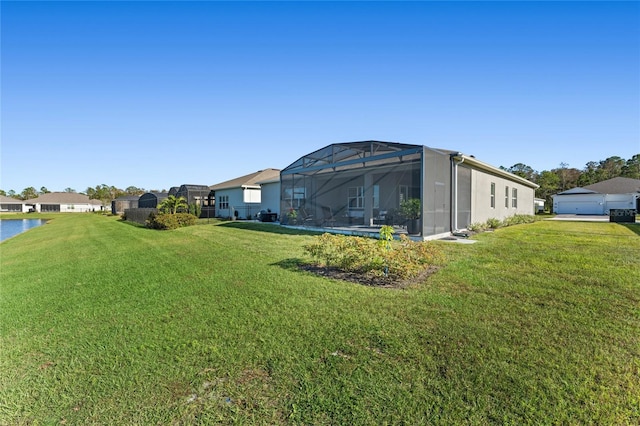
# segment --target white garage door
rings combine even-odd
[[[559,201],[557,205],[557,211],[554,213],[561,214],[573,214],[596,215],[603,215],[604,213],[603,206],[599,202],[589,201]]]

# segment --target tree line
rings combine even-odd
[[[635,179],[640,179],[640,154],[637,154],[626,160],[617,156],[613,156],[604,160],[588,162],[583,169],[572,168],[566,163],[560,163],[558,168],[538,172],[526,164],[518,163],[508,168],[502,167],[500,168],[524,178],[539,185],[535,194],[537,198],[545,199],[550,204],[554,194],[576,187],[582,187],[617,177],[625,177]],[[105,206],[113,199],[126,195],[140,195],[146,192],[162,192],[155,190],[148,191],[134,186],[129,186],[125,190],[103,184],[92,187],[88,187],[84,193],[92,199],[101,200]],[[0,189],[0,195],[7,196],[23,200],[35,198],[42,194],[50,192],[46,187],[41,187],[39,191],[33,187],[29,187],[18,193],[13,190],[5,191]],[[64,192],[77,192],[71,188],[66,188]]]
[[[535,193],[536,198],[545,199],[549,205],[552,201],[552,195],[577,187],[583,187],[617,177],[625,177],[635,179],[640,179],[640,154],[637,154],[626,160],[616,155],[597,162],[588,162],[583,169],[572,168],[566,163],[560,163],[558,168],[537,172],[529,166],[522,163],[518,163],[508,168],[501,167],[502,169],[524,178],[539,185]]]
[[[88,187],[85,191],[80,193],[87,195],[90,199],[105,200],[110,201],[121,196],[132,195],[141,195],[148,191],[144,189],[133,186],[130,186],[123,190],[113,186],[103,184],[92,187]],[[28,187],[19,193],[13,190],[5,191],[0,189],[0,195],[2,195],[22,200],[26,200],[36,198],[41,195],[52,192],[43,186],[38,190],[34,187]],[[63,192],[72,193],[77,193],[76,189],[66,188]]]

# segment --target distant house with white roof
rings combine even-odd
[[[15,198],[9,197],[0,194],[0,212],[12,212],[19,213],[24,211],[24,202],[21,200]]]
[[[23,201],[25,211],[46,212],[92,212],[105,210],[105,208],[99,200],[90,199],[87,195],[78,193],[62,192],[53,192],[42,194],[36,198]]]

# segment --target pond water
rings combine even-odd
[[[35,227],[42,225],[46,222],[44,219],[0,219],[0,241],[5,241],[5,240],[28,230]]]

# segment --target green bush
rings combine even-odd
[[[486,223],[482,223],[476,222],[476,223],[469,224],[467,228],[469,231],[476,232],[481,232],[486,231],[487,227],[487,225]]]
[[[521,215],[516,215],[506,218],[505,218],[503,222],[504,226],[511,226],[521,224],[532,223],[536,220],[535,216],[531,215],[525,215],[519,214]]]
[[[496,218],[491,218],[487,220],[486,224],[489,229],[496,229],[502,226],[502,222],[498,219]]]
[[[164,213],[157,213],[159,214],[151,213],[146,222],[148,227],[153,229],[166,230],[177,229],[177,228],[195,225],[197,221],[197,217],[189,213],[178,213],[174,214]]]
[[[469,225],[467,227],[468,230],[474,232],[483,232],[489,229],[497,229],[497,228],[510,226],[535,222],[538,219],[533,215],[527,215],[520,214],[508,217],[501,221],[496,218],[492,218],[483,223],[476,222]]]
[[[430,266],[439,263],[442,259],[441,251],[433,244],[428,242],[414,242],[404,235],[400,235],[400,241],[376,240],[370,238],[329,234],[329,232],[314,238],[312,242],[304,246],[304,250],[313,258],[318,265],[336,268],[347,272],[368,273],[376,275],[386,275],[393,279],[403,279],[415,277]]]
[[[202,206],[198,203],[188,204],[188,210],[190,214],[195,216],[197,218],[201,216],[202,208]]]

